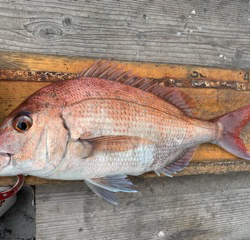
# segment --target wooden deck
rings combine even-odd
[[[140,179],[134,181],[140,193],[134,194],[119,194],[120,202],[119,206],[113,206],[98,198],[83,183],[60,185],[37,186],[36,191],[36,212],[37,240],[57,239],[64,240],[73,239],[96,240],[104,239],[111,240],[119,239],[134,240],[140,239],[147,240],[206,240],[211,239],[222,240],[241,240],[250,238],[249,226],[250,222],[249,196],[250,192],[249,184],[250,178],[248,174],[229,174],[215,176],[209,175],[177,177],[172,179],[168,178]]]
[[[196,102],[195,112],[199,118],[210,119],[250,103],[249,83],[250,55],[250,39],[249,35],[250,5],[248,1],[183,1],[160,0],[136,1],[115,1],[111,0],[99,1],[58,1],[54,0],[32,1],[21,0],[17,2],[0,1],[0,123],[9,112],[34,91],[58,79],[73,78],[75,73],[98,58],[115,60],[138,73],[138,75],[158,79],[168,85],[179,87]],[[240,223],[249,225],[247,205],[249,188],[242,178],[238,178],[239,182],[222,194],[224,187],[218,188],[221,178],[215,176],[177,177],[173,180],[161,178],[148,179],[156,175],[149,174],[135,180],[141,193],[137,196],[129,194],[121,194],[121,205],[115,207],[102,202],[80,183],[69,183],[63,185],[34,178],[27,178],[27,184],[48,184],[36,186],[37,222],[37,239],[248,239],[250,234]],[[200,147],[189,167],[178,175],[189,175],[211,173],[250,172],[250,162],[238,159],[215,146],[207,144]],[[241,135],[250,149],[250,129],[248,124]],[[0,178],[0,185],[7,185],[13,182],[13,178]],[[202,184],[192,193],[194,180]],[[177,190],[183,184],[185,190],[174,193],[175,185]],[[207,179],[213,182],[206,187]],[[238,203],[241,207],[236,209]]]
[[[62,55],[69,56],[81,56],[93,58],[112,58],[118,60],[186,64],[191,64],[224,67],[237,67],[248,68],[250,60],[249,49],[250,44],[249,31],[249,17],[250,9],[248,1],[233,1],[213,0],[202,1],[138,0],[116,1],[112,0],[98,1],[80,0],[74,1],[40,0],[32,1],[20,0],[16,2],[0,1],[0,13],[1,19],[0,50]]]

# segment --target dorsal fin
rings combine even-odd
[[[125,71],[125,67],[119,68],[116,64],[110,65],[109,60],[103,61],[99,58],[88,70],[84,69],[78,76],[79,79],[83,77],[88,77],[99,78],[119,82],[142,90],[153,94],[167,101],[180,109],[188,115],[192,117],[192,111],[191,107],[193,104],[188,96],[183,93],[178,89],[173,87],[167,87],[160,83],[156,80],[145,78],[139,78],[134,74],[130,71]]]

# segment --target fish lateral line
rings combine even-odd
[[[113,100],[118,101],[125,102],[137,105],[143,107],[151,109],[162,113],[168,116],[171,116],[178,119],[186,122],[194,126],[209,130],[215,130],[215,129],[202,126],[203,125],[198,125],[191,121],[188,120],[191,119],[203,121],[206,121],[204,120],[199,119],[192,117],[191,117],[187,115],[183,112],[182,111],[184,117],[186,118],[183,118],[174,114],[169,113],[153,107],[145,105],[146,104],[141,104],[137,102],[127,100],[123,99],[113,98],[106,98],[101,97],[103,98],[89,98],[83,99],[77,102],[67,105],[67,107],[72,107],[75,105],[80,104],[83,102],[94,100],[99,100],[106,101],[110,100],[111,101]],[[177,107],[170,103],[168,104],[170,104],[174,107],[178,109]],[[162,99],[163,101],[165,100],[163,99]],[[180,111],[182,110],[180,109],[179,109]]]

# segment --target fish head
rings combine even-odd
[[[60,107],[50,104],[49,101],[40,101],[45,99],[31,97],[14,110],[3,122],[0,127],[0,176],[11,176],[19,174],[41,176],[53,170],[62,158],[67,144],[67,133],[62,120],[60,117]]]

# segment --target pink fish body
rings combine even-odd
[[[21,174],[53,179],[74,180],[84,180],[87,184],[96,194],[113,203],[117,203],[113,192],[132,192],[131,183],[125,175],[140,175],[146,172],[152,171],[170,176],[186,167],[200,144],[208,142],[218,144],[230,152],[241,158],[250,159],[250,155],[239,137],[240,131],[250,119],[250,106],[245,107],[211,122],[192,118],[179,91],[160,86],[153,81],[145,79],[135,80],[126,73],[116,71],[106,63],[97,62],[82,76],[78,79],[65,81],[52,84],[38,91],[31,96],[9,115],[0,128],[0,176],[9,176]]]

